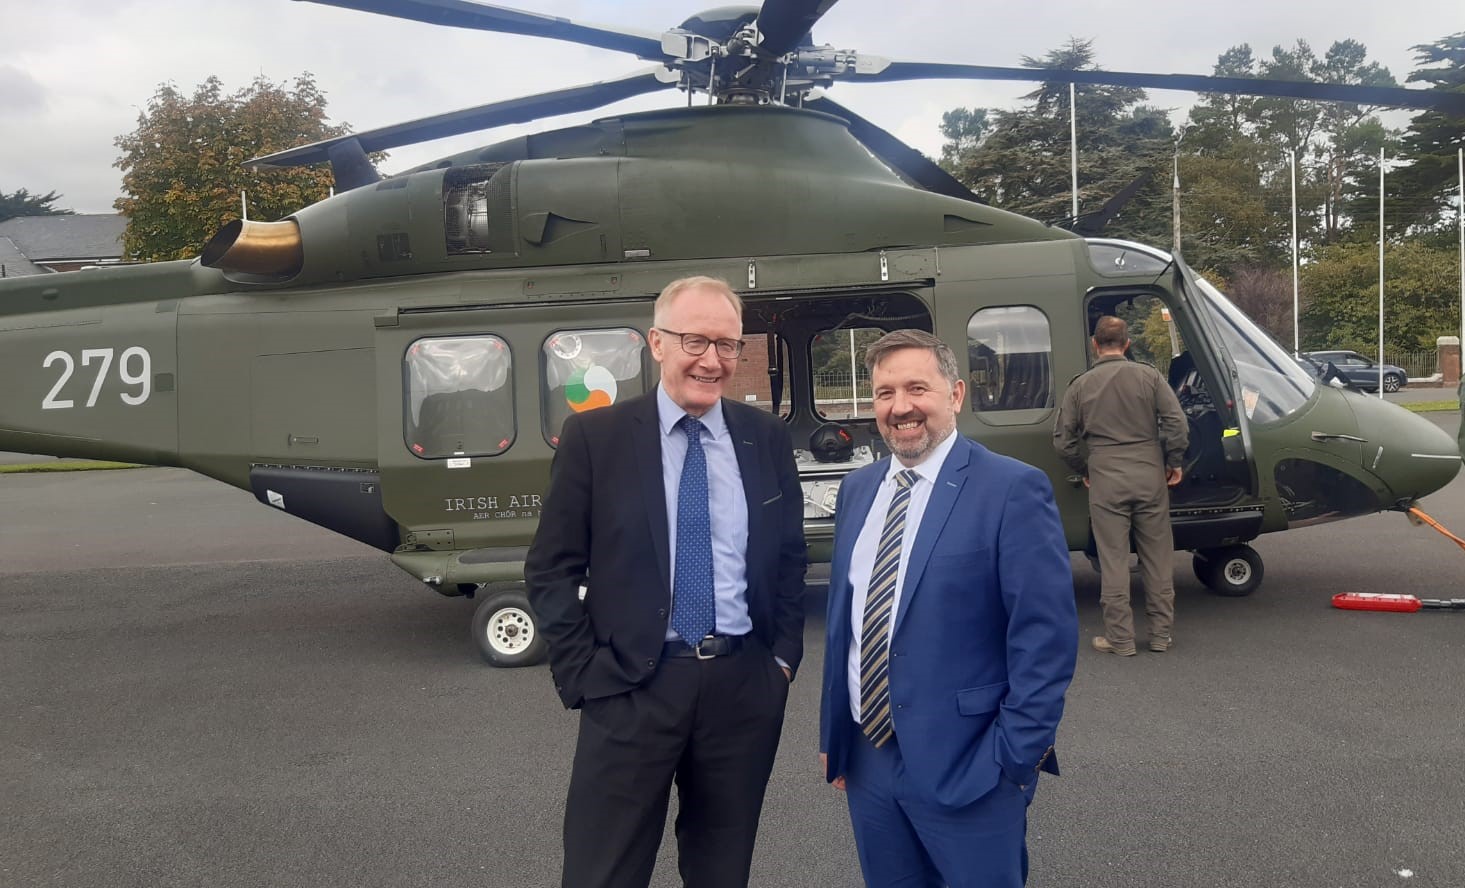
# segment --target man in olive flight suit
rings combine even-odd
[[[1093,341],[1097,362],[1069,384],[1054,430],[1054,446],[1070,468],[1084,476],[1101,575],[1101,601],[1106,634],[1092,639],[1095,650],[1129,657],[1136,653],[1128,566],[1131,532],[1143,575],[1151,652],[1164,652],[1170,647],[1174,611],[1173,548],[1168,489],[1180,483],[1182,460],[1188,444],[1187,422],[1177,399],[1164,377],[1151,365],[1129,361],[1124,355],[1130,344],[1125,321],[1106,315],[1095,324]]]

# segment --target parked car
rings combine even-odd
[[[1372,360],[1353,351],[1336,350],[1304,353],[1303,357],[1307,358],[1321,366],[1332,363],[1349,384],[1361,389],[1377,392],[1380,382],[1380,366]],[[1382,383],[1385,392],[1395,392],[1407,385],[1407,373],[1400,367],[1385,363],[1382,367]]]

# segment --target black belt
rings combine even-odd
[[[740,652],[747,636],[732,636],[714,635],[706,637],[694,646],[680,640],[665,641],[662,651],[662,658],[685,658],[710,659]]]

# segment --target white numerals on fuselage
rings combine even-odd
[[[117,376],[123,386],[134,390],[119,392],[120,400],[130,406],[137,406],[147,401],[151,394],[151,355],[144,347],[132,346],[123,351],[117,363]],[[47,355],[43,362],[43,369],[60,364],[60,376],[41,403],[42,409],[70,409],[76,406],[74,399],[58,397],[76,370],[77,362],[71,353],[63,350],[56,350]],[[113,363],[115,349],[111,348],[83,349],[80,353],[81,367],[98,366],[84,407],[90,408],[96,405]]]

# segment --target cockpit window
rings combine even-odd
[[[1241,385],[1241,404],[1249,420],[1262,423],[1278,420],[1294,412],[1306,403],[1315,389],[1315,380],[1268,334],[1253,322],[1208,281],[1196,278],[1206,300],[1212,304],[1223,347],[1228,350],[1236,366]]]
[[[1092,239],[1087,242],[1091,266],[1098,272],[1105,275],[1159,274],[1168,267],[1169,261],[1157,251],[1120,241]]]
[[[1050,408],[1053,404],[1052,352],[1049,322],[1042,312],[1032,306],[1007,306],[981,309],[968,322],[969,398],[974,413]]]
[[[585,412],[616,403],[647,391],[647,384],[644,359],[645,341],[641,333],[628,327],[599,330],[569,330],[555,332],[545,342],[542,349],[544,365],[542,392],[543,404],[543,435],[552,446],[557,446],[564,421],[573,413]]]
[[[511,380],[512,357],[505,341],[495,335],[419,339],[408,347],[404,361],[405,386],[409,409],[404,420],[405,441],[413,454],[426,459],[496,455],[508,449],[515,437],[515,427]]]

